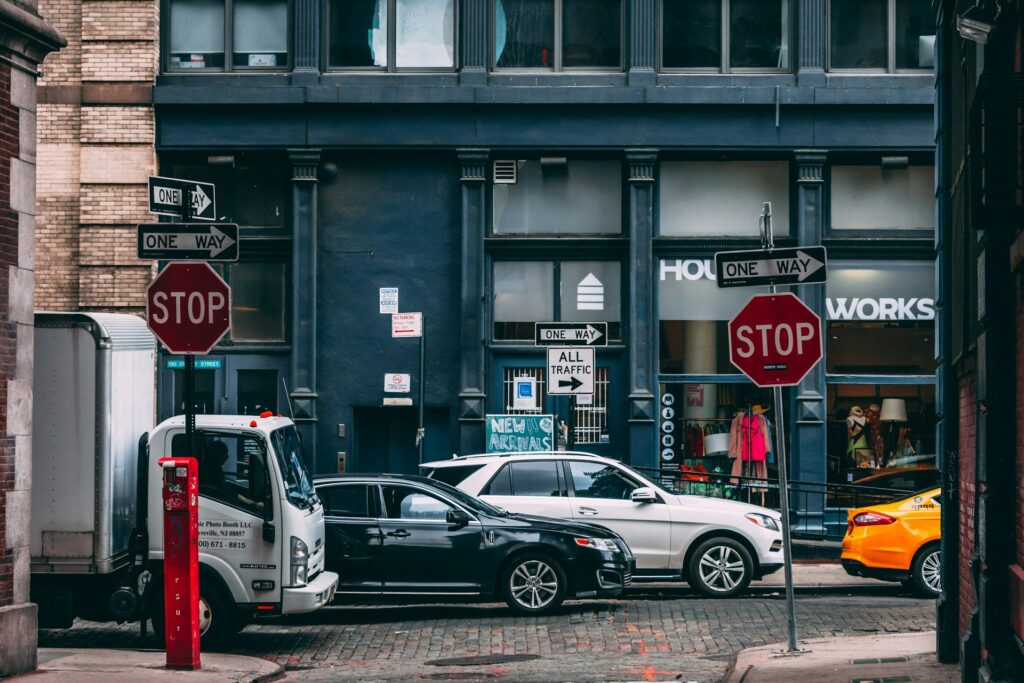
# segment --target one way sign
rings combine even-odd
[[[825,246],[722,252],[715,253],[717,283],[720,288],[771,285],[793,285],[822,283],[826,281],[826,270],[827,256]]]
[[[210,221],[216,220],[215,187],[212,183],[164,177],[149,176],[149,212],[156,214],[181,217],[185,215],[185,192],[191,190],[191,210],[189,218]]]
[[[582,323],[560,322],[537,322],[535,326],[535,346],[607,346],[607,322]]]
[[[138,225],[137,256],[142,259],[179,260],[236,261],[239,253],[237,224],[158,223]]]
[[[591,347],[548,347],[547,352],[547,365],[546,390],[549,395],[594,394],[595,356],[595,349]]]

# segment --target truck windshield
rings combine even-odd
[[[304,462],[302,444],[295,426],[289,426],[280,428],[271,433],[272,443],[279,467],[283,476],[289,501],[299,506],[307,507],[311,509],[318,500]]]

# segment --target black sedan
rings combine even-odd
[[[556,609],[566,597],[613,597],[631,582],[635,561],[624,541],[610,530],[595,525],[508,513],[446,484],[418,476],[376,475],[338,475],[318,478],[314,482],[326,514],[326,567],[340,576],[337,594],[342,600],[347,595],[433,596],[440,598],[503,598],[515,612],[538,615]]]

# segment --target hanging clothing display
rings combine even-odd
[[[861,468],[874,468],[876,461],[874,450],[869,447],[867,436],[867,419],[862,409],[858,406],[853,406],[846,420],[848,440],[847,445],[847,457],[854,467]]]
[[[880,420],[881,412],[880,406],[876,404],[872,404],[863,412],[867,422],[867,435],[869,446],[874,452],[876,462],[882,462],[885,449],[885,443]]]
[[[749,414],[745,411],[736,412],[730,431],[729,457],[733,458],[731,475],[741,476],[767,480],[767,455],[771,448],[771,436],[767,419],[763,416],[764,409],[757,405]],[[752,490],[765,490],[762,486]]]

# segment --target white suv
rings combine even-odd
[[[473,455],[421,465],[427,476],[443,481],[512,512],[592,522],[608,527],[624,538],[636,557],[635,581],[685,580],[698,591],[711,597],[730,597],[744,590],[749,583],[781,568],[783,561],[780,514],[768,508],[710,497],[671,494],[619,461],[582,452],[559,451],[522,453]]]

